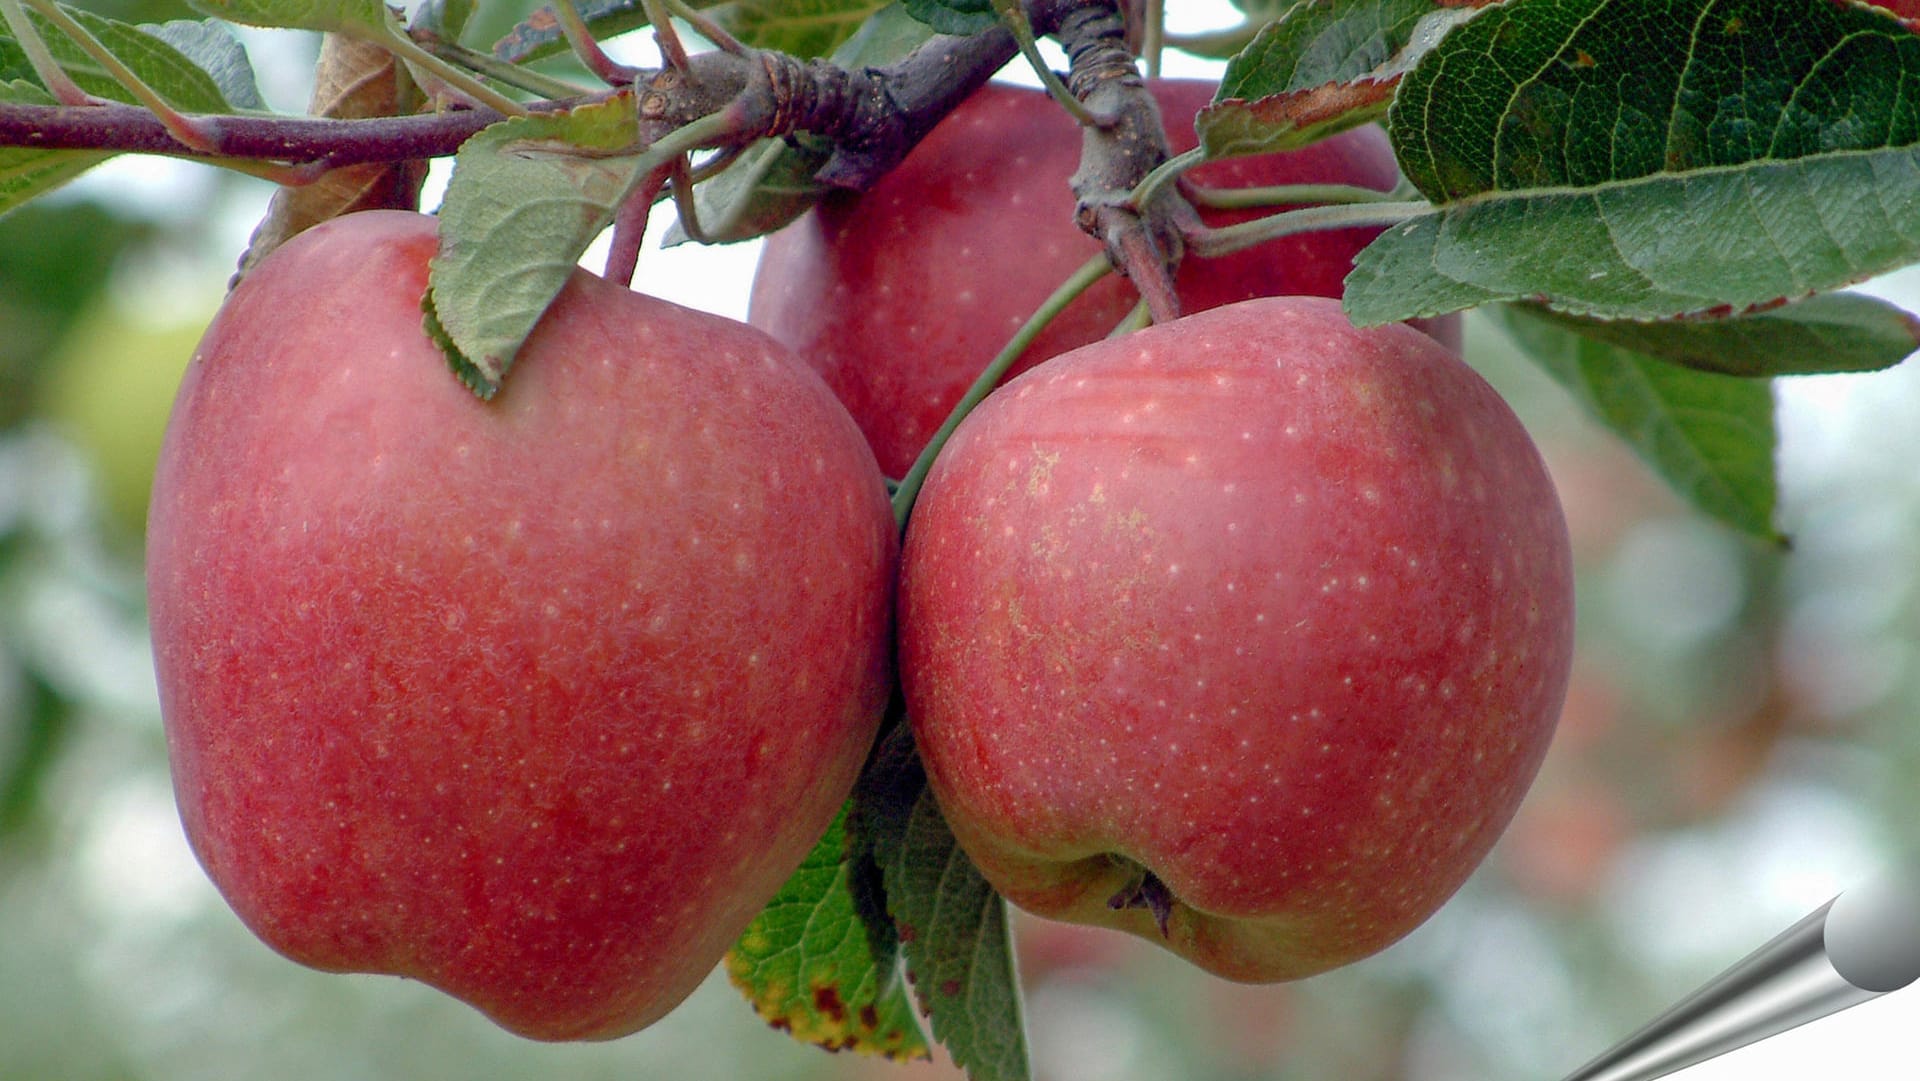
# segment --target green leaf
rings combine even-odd
[[[1815,296],[1780,308],[1732,318],[1651,323],[1586,319],[1535,308],[1532,315],[1600,342],[1698,370],[1749,378],[1875,371],[1896,365],[1920,348],[1920,319],[1892,304],[1862,294],[1840,293]]]
[[[1228,64],[1214,102],[1196,117],[1196,128],[1210,158],[1268,153],[1290,149],[1385,115],[1401,74],[1471,12],[1429,0],[1300,0],[1263,28]]]
[[[1673,489],[1704,512],[1745,533],[1773,542],[1780,539],[1772,524],[1777,491],[1774,456],[1777,442],[1771,382],[1696,371],[1581,335],[1530,305],[1503,305],[1493,311],[1515,341],[1602,423],[1621,436]]]
[[[943,34],[958,35],[971,35],[991,28],[999,21],[991,0],[902,0],[904,7],[917,19]]]
[[[798,1039],[833,1051],[850,1050],[897,1059],[928,1057],[929,1049],[898,967],[898,946],[889,926],[883,936],[872,935],[860,912],[851,881],[861,864],[849,854],[846,827],[846,807],[789,881],[747,929],[726,957],[728,976],[764,1020]]]
[[[439,250],[431,264],[427,305],[428,325],[446,350],[456,373],[484,399],[496,393],[520,346],[569,277],[587,246],[610,224],[634,177],[635,109],[631,95],[623,95],[568,111],[502,120],[468,139],[458,153],[440,213]]]
[[[1459,25],[1406,75],[1388,117],[1403,170],[1440,209],[1387,231],[1357,259],[1345,299],[1356,323],[1373,324],[1504,300],[1539,300],[1570,314],[1651,320],[1764,307],[1850,283],[1920,259],[1920,37],[1876,11],[1818,0],[1510,0]]]
[[[187,0],[189,6],[202,13],[246,25],[265,27],[348,33],[360,36],[383,34],[388,24],[388,12],[383,0]]]
[[[747,46],[783,52],[803,58],[826,56],[854,35],[870,16],[887,5],[888,0],[696,0],[692,6],[705,11],[719,26]],[[522,63],[564,52],[569,48],[552,7],[537,10],[494,46],[495,56]],[[602,40],[649,25],[640,0],[583,0],[577,5],[590,30]]]
[[[415,12],[410,28],[428,34],[441,41],[458,43],[478,10],[478,0],[425,0]]]
[[[164,23],[141,25],[140,29],[167,43],[211,78],[219,94],[231,108],[239,110],[259,110],[264,108],[251,61],[243,45],[228,26],[215,21],[175,20]]]
[[[710,13],[720,25],[749,46],[778,51],[804,58],[828,56],[855,35],[872,15],[888,6],[887,0],[735,0],[716,6]]]
[[[804,57],[825,55],[857,30],[862,20],[885,4],[886,0],[691,0],[691,6],[702,11],[731,34],[748,46],[778,50]],[[493,46],[495,56],[519,64],[563,53],[570,49],[552,6],[538,8]],[[645,27],[650,23],[640,0],[579,0],[577,7],[588,28],[601,41]]]
[[[236,62],[231,52],[217,59],[207,34],[152,26],[138,27],[77,9],[66,11],[147,84],[178,108],[189,113],[225,113],[251,106],[235,70],[225,70],[218,77],[202,65],[201,58],[228,68]],[[57,62],[81,88],[96,96],[125,103],[138,103],[134,96],[74,41],[34,11],[27,14]],[[0,34],[0,81],[39,81],[17,42]],[[246,86],[251,86],[250,65],[247,66]],[[184,51],[175,40],[190,42]],[[241,100],[228,96],[231,89]],[[257,105],[256,90],[250,100]]]
[[[102,151],[49,150],[0,146],[0,214],[4,214],[47,192],[57,188],[114,154]],[[55,104],[53,97],[36,83],[16,79],[0,82],[0,102],[45,105]]]
[[[855,796],[858,828],[867,832],[873,858],[881,869],[888,912],[895,922],[917,998],[930,1020],[933,1034],[973,1081],[1027,1081],[1031,1076],[1006,906],[956,843],[935,802],[903,721],[886,739]]]
[[[711,242],[726,243],[763,236],[795,220],[831,189],[813,178],[832,156],[831,144],[802,135],[789,139],[765,139],[752,146],[732,166],[695,188],[695,204],[703,234]],[[883,66],[899,61],[934,35],[932,28],[912,18],[898,3],[885,6],[865,21],[856,33],[833,53],[833,62],[851,71],[870,66]],[[691,239],[677,221],[664,239],[668,247]]]

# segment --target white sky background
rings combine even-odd
[[[1651,853],[1638,877],[1621,890],[1620,919],[1643,927],[1650,954],[1670,960],[1683,943],[1712,942],[1727,963],[1873,871],[1857,846],[1848,853],[1844,833],[1820,839],[1787,827],[1772,831],[1763,820],[1748,843],[1750,860],[1736,874],[1702,866],[1684,850]],[[1913,987],[1673,1075],[1679,1081],[1798,1081],[1808,1078],[1873,1081],[1914,1076],[1913,1032],[1920,1029],[1920,989]],[[657,212],[635,287],[682,304],[738,318],[743,316],[758,245],[750,243],[710,249],[689,245],[663,253],[657,240],[672,214]],[[1865,378],[1831,377],[1793,382],[1783,396],[1784,471],[1817,471],[1858,422],[1855,406],[1875,393]],[[225,273],[265,205],[264,187],[224,208],[210,244],[225,262],[212,274],[176,274],[177,268],[135,268],[121,288],[148,310],[198,311]],[[207,199],[207,172],[199,167],[158,159],[123,158],[104,166],[74,186],[75,193],[132,204],[158,217]],[[117,889],[140,888],[126,876],[149,876],[148,895],[175,896],[182,875],[200,876],[163,800],[148,810],[167,828],[122,830],[127,843],[115,858],[96,861],[116,868]],[[1173,22],[1182,31],[1231,24],[1237,16],[1225,0],[1171,0]],[[1920,272],[1908,272],[1868,287],[1911,308],[1920,307]],[[304,88],[270,84],[264,89],[277,107],[298,110],[305,97]],[[1209,76],[1218,68],[1172,55],[1168,74]],[[249,45],[269,53],[287,51],[284,35],[248,32]],[[1570,1070],[1604,1048],[1566,1048],[1562,1070]],[[1746,943],[1725,941],[1727,924],[1762,928]],[[432,207],[446,174],[438,167],[426,203]],[[604,245],[590,251],[584,264],[598,269]],[[1739,911],[1765,915],[1745,922],[1724,918]],[[262,67],[299,70],[299,62],[271,65],[262,56]],[[1031,74],[1017,67],[1007,77],[1032,82]],[[1649,1002],[1648,1020],[1667,1004]],[[1706,877],[1705,891],[1684,888]],[[1811,457],[1794,458],[1803,446]]]

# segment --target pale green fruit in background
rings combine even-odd
[[[40,412],[79,447],[93,463],[102,501],[114,522],[138,536],[144,529],[149,488],[175,390],[199,339],[219,302],[217,294],[191,314],[158,321],[106,301],[81,318],[53,353],[41,391]]]

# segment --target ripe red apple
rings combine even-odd
[[[274,949],[317,969],[401,973],[468,1001],[514,1032],[540,1039],[609,1038],[639,1029],[679,1003],[795,868],[847,794],[886,700],[894,534],[882,477],[855,426],[818,378],[783,347],[743,325],[651,299],[579,272],[532,334],[499,398],[484,404],[461,386],[421,328],[420,302],[436,237],[432,218],[370,211],[318,226],[278,250],[237,288],[210,328],[186,376],[161,454],[150,519],[148,575],[157,674],[179,808],[195,853],[241,918]]]
[[[1419,924],[1463,882],[1509,820],[1543,757],[1568,683],[1573,604],[1568,536],[1553,486],[1534,445],[1502,399],[1450,351],[1406,326],[1354,330],[1333,299],[1274,298],[1238,303],[1061,355],[1000,389],[965,420],[932,469],[909,524],[901,568],[900,665],[908,709],[932,788],[958,840],[996,890],[1035,914],[1120,928],[1153,940],[1227,979],[1267,981],[1307,976],[1377,952]]]
[[[903,475],[973,380],[1052,291],[1100,248],[1073,221],[1075,199],[1067,185],[1079,162],[1081,137],[1073,120],[1039,91],[990,83],[948,116],[902,164],[863,195],[831,198],[767,241],[755,276],[748,318],[815,364],[853,414],[890,476]],[[1189,313],[1259,296],[1294,294],[1339,297],[1353,258],[1380,230],[1357,228],[1294,235],[1220,258],[1183,261],[1176,285]],[[1341,183],[1388,190],[1400,177],[1389,143],[1380,129],[1365,126],[1288,154],[1223,160],[1190,171],[1190,183],[1224,189],[1303,183]],[[1107,335],[1138,301],[1132,285],[1116,275],[1098,284],[1059,317],[1024,354],[1015,371]],[[1194,147],[1193,117],[1214,94],[1214,83],[1196,81],[1152,82],[1175,153]],[[1258,211],[1205,211],[1201,217],[1216,226],[1257,217]],[[1456,349],[1460,343],[1457,318],[1431,324]]]

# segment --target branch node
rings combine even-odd
[[[1078,200],[1076,222],[1103,245],[1113,262],[1135,285],[1156,322],[1177,318],[1181,309],[1172,274],[1184,252],[1181,224],[1191,209],[1170,185],[1142,185],[1169,156],[1169,147],[1157,105],[1136,66],[1127,36],[1127,23],[1117,0],[1079,4],[1062,15],[1056,34],[1069,56],[1068,86],[1101,123],[1083,128],[1082,161],[1071,182]]]

